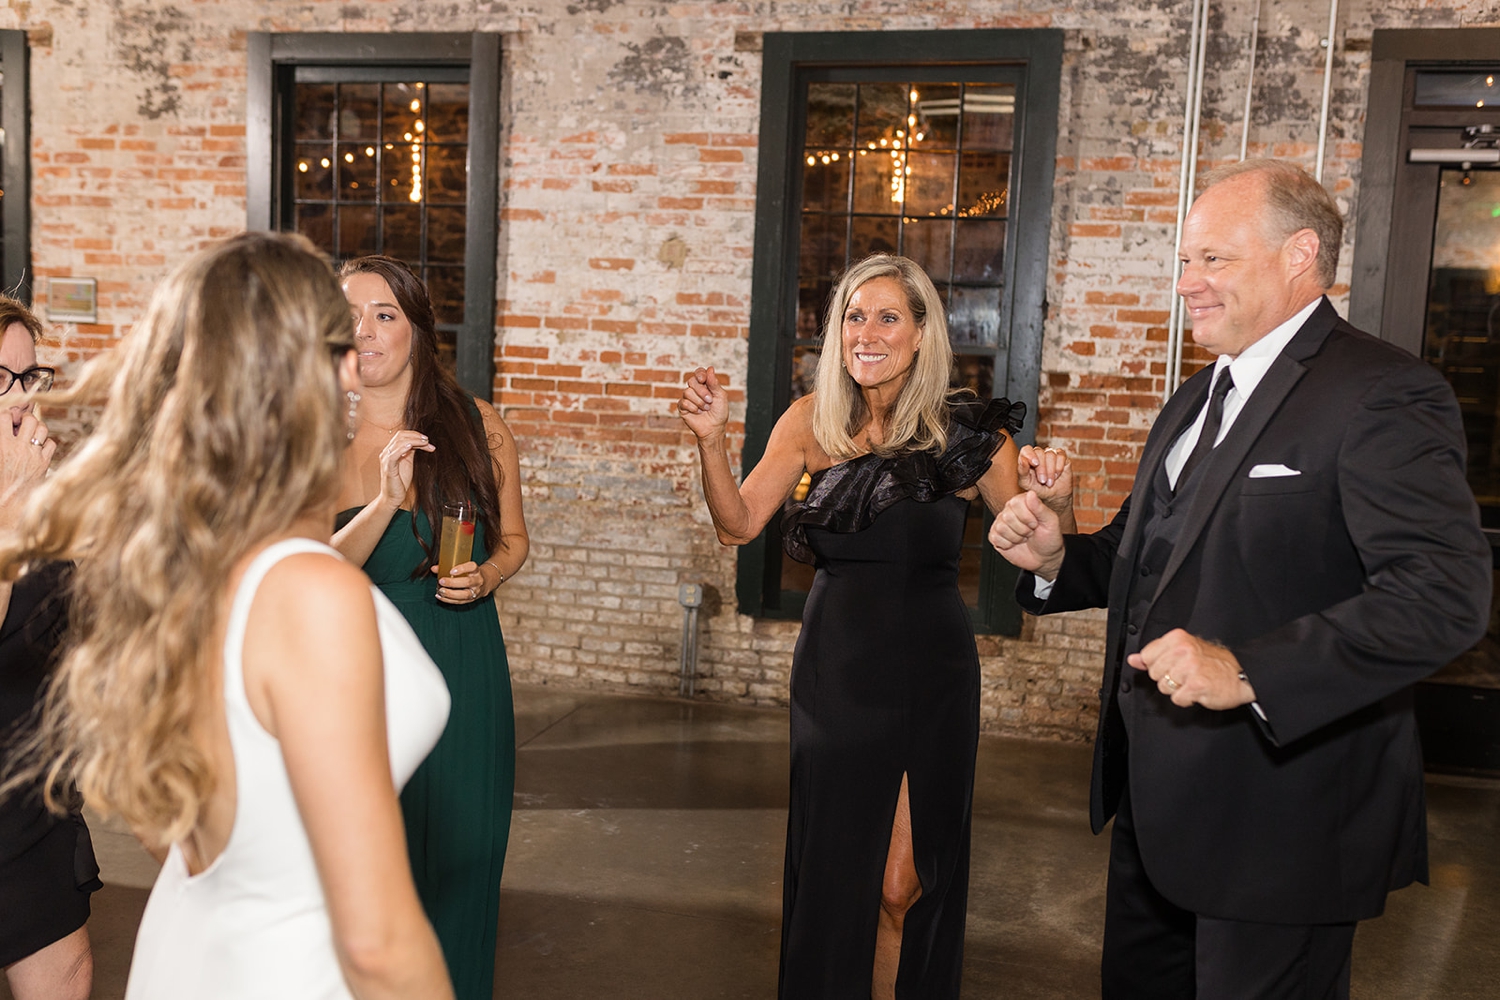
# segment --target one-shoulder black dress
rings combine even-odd
[[[903,773],[907,775],[913,847],[923,894],[905,917],[897,997],[959,997],[965,923],[973,778],[978,735],[979,667],[973,631],[957,580],[968,502],[954,495],[979,481],[1006,433],[1018,430],[1025,407],[1002,400],[954,406],[946,451],[884,458],[871,454],[843,462],[814,476],[804,501],[789,503],[782,518],[787,553],[817,566],[794,656],[791,684],[791,795],[785,864],[780,993],[783,1000],[867,1000],[870,994],[882,881]]]

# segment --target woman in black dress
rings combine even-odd
[[[19,789],[0,797],[0,962],[15,1000],[87,998],[92,984],[92,959],[86,927],[91,893],[101,887],[86,826],[77,812],[57,817],[43,805],[38,789]],[[36,569],[13,583],[0,582],[0,777],[25,737],[66,623],[66,567],[53,564]],[[56,446],[34,409],[32,393],[49,388],[54,370],[37,366],[35,341],[42,331],[41,324],[21,302],[0,295],[0,402],[11,426],[0,430],[0,530],[10,530],[34,485],[45,475]]]
[[[833,293],[814,393],[794,401],[775,425],[762,460],[737,486],[724,449],[728,400],[711,367],[690,375],[679,412],[698,440],[705,496],[721,542],[740,545],[756,537],[806,472],[812,480],[804,500],[788,504],[782,523],[788,553],[818,566],[794,658],[791,686],[791,796],[785,868],[780,991],[782,998],[958,997],[962,965],[973,775],[978,734],[979,664],[957,574],[968,502],[978,494],[993,512],[1023,488],[1046,487],[1048,467],[1022,466],[1013,439],[1025,407],[1005,400],[980,401],[950,390],[952,359],[941,300],[925,272],[906,258],[877,253],[851,266]]]

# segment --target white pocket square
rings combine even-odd
[[[1252,467],[1248,474],[1248,478],[1264,478],[1300,476],[1302,471],[1293,469],[1281,464],[1262,464]]]

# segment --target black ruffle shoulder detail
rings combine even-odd
[[[1021,428],[1026,412],[1025,403],[999,399],[958,403],[952,406],[947,448],[940,455],[929,452],[912,452],[884,458],[871,453],[842,462],[813,475],[804,500],[789,500],[783,509],[781,524],[785,550],[793,559],[810,564],[816,560],[804,534],[809,526],[846,534],[866,529],[880,513],[904,498],[928,503],[973,486],[989,470],[1003,433],[1012,436]]]

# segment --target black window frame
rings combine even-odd
[[[5,137],[1,178],[5,195],[0,201],[0,274],[3,290],[29,304],[34,299],[31,279],[29,93],[29,47],[25,30],[0,30],[0,69],[5,75],[0,90],[0,126]]]
[[[760,461],[774,423],[790,402],[792,349],[796,340],[797,268],[807,83],[811,73],[832,68],[875,68],[1005,66],[1018,68],[1011,213],[1006,236],[1006,272],[994,392],[1028,405],[1028,422],[1017,438],[1021,444],[1034,440],[1046,299],[1064,31],[1058,29],[981,29],[948,31],[766,33],[763,37],[763,72],[743,465],[745,475]],[[774,518],[764,533],[740,548],[736,584],[739,612],[763,618],[800,618],[800,594],[780,589],[781,554],[778,520]],[[980,605],[973,622],[976,632],[1018,635],[1022,616],[1010,592],[1016,571],[988,551],[981,566]]]
[[[357,68],[420,67],[440,70],[467,69],[470,90],[463,319],[457,330],[456,375],[465,390],[486,401],[493,399],[498,243],[498,221],[501,35],[494,33],[285,33],[251,32],[248,38],[247,151],[247,228],[254,230],[281,230],[290,182],[290,158],[282,157],[281,138],[298,67],[322,67],[333,77]]]
[[[1379,29],[1374,32],[1354,236],[1348,321],[1421,357],[1427,294],[1426,272],[1432,251],[1432,223],[1440,165],[1407,163],[1413,127],[1452,130],[1444,139],[1456,147],[1463,125],[1500,119],[1493,109],[1411,107],[1416,70],[1455,70],[1500,65],[1500,28],[1466,28],[1458,29]],[[1421,271],[1422,281],[1387,281],[1388,275],[1410,275]]]

